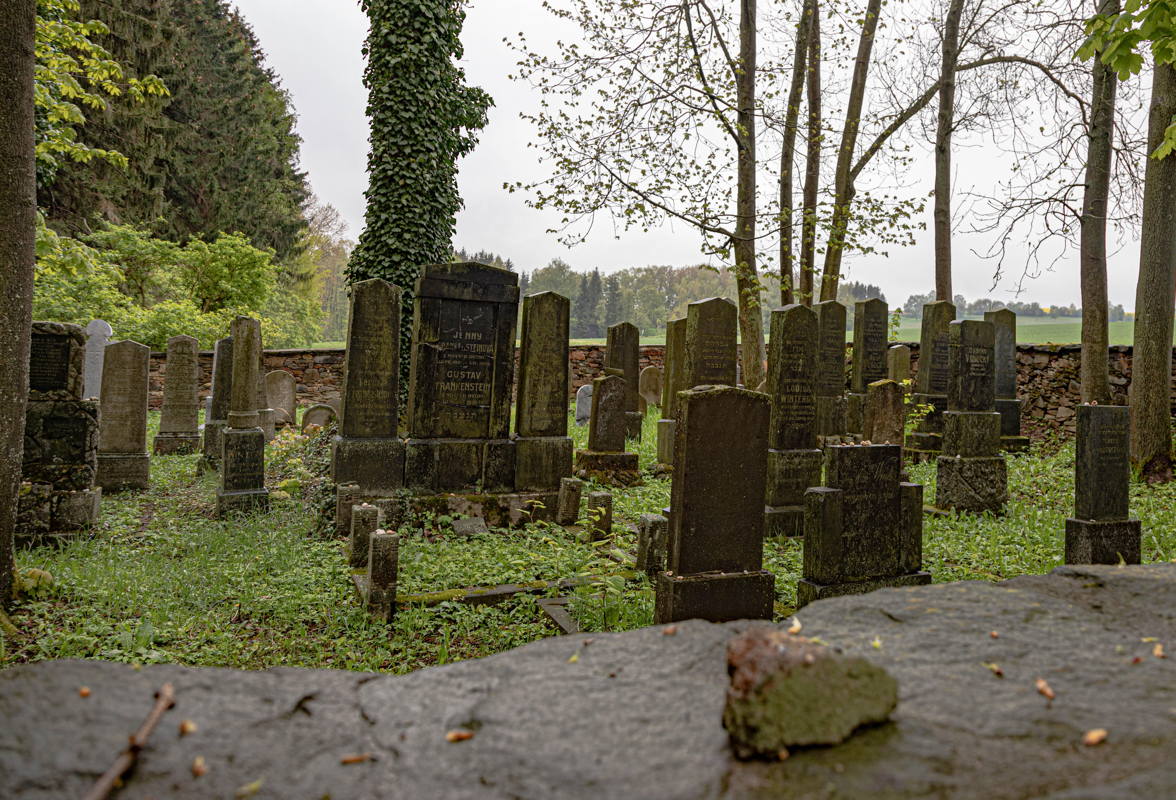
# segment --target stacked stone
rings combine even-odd
[[[766,536],[803,536],[804,510],[804,494],[808,488],[820,484],[823,454],[819,447],[816,429],[816,396],[818,321],[816,312],[804,305],[789,305],[772,312],[767,387],[771,402],[768,442],[766,502],[764,532]]]
[[[182,335],[169,338],[167,345],[167,356],[164,380],[164,393],[159,431],[153,443],[153,453],[157,455],[170,454],[193,453],[200,449],[199,416],[199,389],[201,382],[201,375],[197,339]]]
[[[1082,405],[1078,408],[1075,475],[1075,517],[1066,520],[1065,564],[1141,564],[1141,522],[1129,516],[1129,409],[1125,406]]]
[[[864,409],[868,384],[887,378],[888,309],[884,300],[873,298],[855,303],[851,382],[851,390],[847,396],[846,415],[846,425],[849,433],[859,435],[864,431]]]
[[[806,510],[802,578],[797,587],[797,607],[825,598],[872,591],[879,588],[929,584],[932,576],[922,569],[922,485],[900,482],[902,448],[896,445],[853,445],[827,447],[826,486],[810,488],[805,497]]]
[[[223,446],[222,437],[226,427],[232,389],[233,359],[233,341],[231,337],[225,337],[216,342],[214,352],[211,390],[205,422],[203,428],[203,447],[200,468],[204,470],[218,469]]]
[[[146,489],[149,482],[149,458],[146,448],[150,349],[144,345],[127,340],[108,345],[104,360],[97,484],[105,490],[130,489]]]
[[[515,489],[521,491],[557,491],[562,480],[572,475],[573,441],[568,435],[566,393],[569,380],[569,344],[570,300],[551,291],[527,296],[523,301],[516,421],[515,454]]]
[[[943,415],[943,450],[937,461],[937,484],[936,507],[978,513],[986,511],[1001,513],[1007,500],[1007,465],[1000,451],[1000,416],[995,410],[994,379],[994,328],[992,323],[975,320],[950,322],[948,409]]]
[[[639,330],[627,321],[608,327],[607,333],[605,359],[605,373],[622,377],[625,382],[624,409],[626,414],[626,431],[629,438],[640,440],[643,417],[639,387],[640,369],[639,365],[640,353]]]
[[[230,331],[232,340],[232,379],[231,400],[226,427],[221,434],[220,482],[216,494],[216,515],[223,517],[232,512],[246,512],[256,510],[268,510],[269,495],[264,486],[264,458],[265,434],[260,426],[261,416],[257,406],[261,344],[260,322],[256,319],[238,315],[232,322]]]
[[[661,409],[661,417],[658,421],[657,434],[657,461],[659,465],[668,466],[673,464],[676,393],[684,388],[684,369],[686,326],[687,320],[682,318],[668,321],[666,332],[666,345],[664,353],[664,372],[662,382]]]
[[[823,301],[812,306],[818,318],[817,371],[815,395],[816,427],[821,443],[839,443],[847,431],[846,408],[845,344],[846,328],[846,307],[837,301]]]
[[[694,618],[716,621],[773,617],[774,576],[762,569],[764,510],[770,402],[763,394],[727,386],[702,386],[679,392],[675,456],[668,541],[667,570],[656,575],[655,622],[662,623]]]
[[[580,477],[594,479],[601,483],[626,486],[638,483],[640,479],[637,453],[625,451],[629,418],[625,409],[626,381],[618,375],[606,375],[593,380],[593,396],[587,450],[578,450],[575,455],[576,471]]]
[[[943,413],[947,407],[947,390],[949,375],[949,325],[955,320],[956,310],[953,304],[947,301],[938,301],[924,305],[921,329],[919,367],[911,399],[912,405],[930,407],[928,411],[911,434],[907,443],[910,453],[918,460],[928,460],[942,451],[943,437]]]
[[[275,370],[265,374],[266,397],[269,405],[273,407],[275,414],[275,424],[279,427],[289,426],[295,422],[297,414],[297,381],[292,374],[284,370]]]
[[[1029,446],[1029,438],[1021,434],[1021,402],[1017,397],[1016,314],[1007,308],[984,313],[984,319],[994,325],[995,396],[995,409],[1001,416],[1001,447],[1007,452],[1025,452]]]
[[[112,336],[113,330],[109,323],[100,319],[95,319],[86,325],[86,337],[83,398],[100,398],[105,349]]]
[[[92,525],[97,517],[101,493],[95,484],[97,470],[100,408],[97,401],[83,400],[85,335],[78,325],[34,321],[31,332],[28,403],[26,411],[21,486],[19,494],[15,534],[21,540],[79,531]]]

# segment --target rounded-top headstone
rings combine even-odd
[[[578,388],[576,392],[575,407],[575,421],[577,425],[582,426],[587,425],[591,416],[591,411],[593,391],[593,384],[585,384]]]
[[[107,321],[100,319],[94,319],[85,327],[86,337],[84,379],[84,385],[83,396],[88,397],[100,397],[101,383],[105,349],[113,334],[113,329]]]

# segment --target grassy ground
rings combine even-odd
[[[267,516],[220,521],[211,517],[215,478],[195,476],[196,456],[167,456],[152,459],[152,489],[104,497],[100,523],[91,535],[66,544],[19,551],[19,567],[51,572],[55,582],[25,597],[13,617],[21,633],[13,640],[1,640],[0,665],[74,656],[137,663],[169,662],[254,669],[280,665],[400,672],[498,652],[551,634],[532,597],[521,596],[497,607],[475,608],[448,602],[435,607],[402,609],[393,628],[368,620],[351,593],[343,543],[316,534],[315,512],[326,492],[319,474],[327,459],[326,437],[305,440],[289,435],[269,445],[270,485],[282,487]],[[649,478],[643,486],[617,492],[614,541],[592,547],[557,526],[535,524],[519,531],[454,538],[446,518],[420,520],[402,530],[401,592],[419,592],[497,583],[614,573],[636,544],[626,524],[669,503],[669,481]],[[1010,460],[1010,512],[1003,517],[925,518],[925,565],[939,581],[1004,578],[1047,571],[1061,563],[1064,520],[1072,504],[1073,451],[1069,446]],[[574,593],[571,611],[588,631],[630,629],[652,622],[652,588],[644,577],[632,582],[607,577]],[[1176,487],[1134,487],[1131,507],[1144,522],[1144,561],[1176,559]],[[765,546],[765,567],[777,575],[777,614],[791,614],[801,562],[801,543],[781,540]],[[651,414],[639,449],[643,466],[653,463],[655,420]],[[918,464],[911,472],[933,498],[934,467]],[[579,444],[587,431],[573,426]]]

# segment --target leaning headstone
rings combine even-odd
[[[579,510],[584,484],[579,478],[566,477],[561,480],[558,500],[557,523],[566,526],[574,525],[579,520]]]
[[[816,424],[816,395],[818,324],[817,315],[811,308],[801,305],[790,305],[772,311],[769,343],[767,393],[771,399],[764,536],[799,536],[803,534],[805,490],[820,483],[823,454],[818,444]]]
[[[607,331],[606,348],[604,365],[606,370],[615,370],[625,381],[625,392],[624,405],[627,423],[627,435],[631,438],[639,440],[641,436],[641,425],[644,411],[639,391],[639,330],[631,323],[623,322],[609,327]]]
[[[823,301],[812,306],[818,317],[817,370],[815,394],[816,426],[818,435],[824,439],[831,436],[835,441],[846,433],[846,380],[845,363],[846,341],[846,307],[838,301]]]
[[[873,382],[868,386],[864,414],[863,440],[875,444],[891,444],[902,445],[904,440],[905,416],[904,392],[902,386],[895,381],[890,379]]]
[[[864,426],[864,407],[866,391],[869,383],[887,378],[888,308],[883,300],[873,298],[855,303],[851,380],[851,389],[847,397],[847,428],[850,433],[860,434]]]
[[[911,348],[906,345],[893,345],[887,349],[887,374],[888,378],[900,384],[911,379]]]
[[[937,461],[936,506],[941,509],[974,512],[1002,512],[1007,500],[1007,465],[1000,451],[1000,415],[995,411],[993,347],[994,329],[992,323],[975,320],[950,322],[948,409],[943,415],[943,450]]]
[[[651,579],[655,579],[657,574],[665,570],[666,551],[669,527],[669,521],[665,516],[654,514],[641,514],[638,523],[638,542],[636,558],[636,568],[645,572]]]
[[[591,477],[602,483],[617,485],[634,485],[639,479],[637,453],[625,451],[628,424],[624,405],[626,388],[624,379],[616,375],[605,375],[594,380],[592,411],[589,428],[587,449],[577,451],[575,455],[576,470],[580,477]]]
[[[104,360],[97,482],[104,490],[145,489],[149,482],[149,458],[146,445],[150,348],[128,339],[108,345]]]
[[[1125,406],[1082,405],[1078,407],[1075,464],[1075,504],[1074,517],[1066,520],[1065,564],[1141,564],[1141,522],[1129,516],[1129,409]]]
[[[581,427],[588,425],[591,415],[592,393],[593,390],[591,382],[580,387],[576,390],[574,415],[576,424]]]
[[[929,584],[932,576],[922,569],[922,485],[900,482],[902,448],[896,445],[848,445],[827,448],[826,481],[823,487],[810,488],[806,494],[806,515],[803,548],[803,577],[797,587],[797,607],[828,597],[865,593],[879,588]]]
[[[301,425],[301,431],[306,434],[313,425],[319,428],[325,428],[337,419],[335,410],[332,406],[324,404],[315,404],[306,409],[302,416]]]
[[[650,365],[641,370],[639,378],[639,395],[647,406],[660,406],[662,390],[662,369],[656,366]]]
[[[995,396],[995,409],[1001,416],[1001,447],[1007,452],[1022,452],[1028,449],[1030,440],[1021,433],[1021,402],[1017,397],[1016,332],[1016,314],[1007,308],[984,313],[984,319],[994,325]]]
[[[83,398],[100,398],[101,382],[106,344],[110,342],[113,330],[109,323],[101,319],[94,319],[85,327],[86,337]]]
[[[685,388],[685,356],[686,318],[668,321],[666,332],[666,343],[664,361],[665,369],[662,381],[661,417],[658,421],[657,434],[657,463],[664,465],[672,465],[673,459],[676,400],[677,392]]]
[[[773,617],[774,576],[762,569],[764,513],[770,404],[766,395],[732,387],[700,386],[678,394],[678,423],[669,520],[667,567],[656,579],[655,622],[662,623],[694,618],[716,621]]]
[[[227,426],[222,435],[221,473],[216,495],[217,516],[223,517],[232,512],[259,510],[268,510],[270,496],[264,486],[265,449],[265,435],[260,425],[260,415],[257,407],[261,345],[260,322],[256,319],[238,315],[231,324],[231,336],[233,340],[233,370],[231,400]]]
[[[925,407],[929,409],[909,437],[908,445],[917,460],[927,460],[942,450],[944,425],[942,413],[947,409],[947,389],[949,374],[949,326],[956,318],[956,307],[949,301],[937,301],[923,305],[919,354],[919,366],[911,399],[912,405]]]
[[[280,425],[290,425],[295,421],[297,408],[297,381],[292,374],[284,370],[277,370],[266,373],[265,378],[267,400],[276,413],[276,422]]]
[[[382,514],[379,508],[367,503],[352,506],[350,519],[349,564],[353,570],[363,570],[367,569],[370,547],[370,538],[383,524]]]
[[[735,385],[737,376],[738,346],[738,313],[735,304],[724,298],[710,298],[705,300],[690,303],[687,308],[686,328],[683,348],[684,356],[684,380],[678,391],[702,385]]]
[[[228,426],[227,418],[230,406],[232,375],[232,337],[226,337],[217,341],[214,350],[212,382],[208,413],[204,425],[203,454],[201,465],[205,468],[219,468],[223,431]]]
[[[599,541],[610,537],[612,532],[613,510],[613,497],[610,492],[588,492],[586,503],[590,541]]]
[[[199,411],[199,390],[201,379],[198,346],[198,340],[189,336],[175,336],[168,339],[166,363],[164,375],[164,390],[159,431],[153,442],[153,453],[157,455],[189,453],[196,452],[200,447],[200,435],[198,427]]]
[[[573,442],[568,435],[566,394],[569,378],[569,347],[570,303],[568,299],[552,291],[526,296],[523,301],[517,397],[515,452],[515,488],[524,491],[547,491],[559,489],[562,479],[572,474]]]

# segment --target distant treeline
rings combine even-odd
[[[1044,308],[1037,302],[1002,301],[985,298],[968,301],[961,295],[955,295],[954,302],[957,312],[961,316],[979,316],[988,311],[1007,308],[1019,316],[1030,317],[1082,317],[1082,309],[1072,304],[1058,304]],[[935,300],[934,292],[919,295],[911,295],[904,304],[903,311],[904,315],[921,319],[923,306]],[[1114,322],[1126,320],[1130,317],[1121,304],[1115,304],[1108,307],[1108,320]]]

